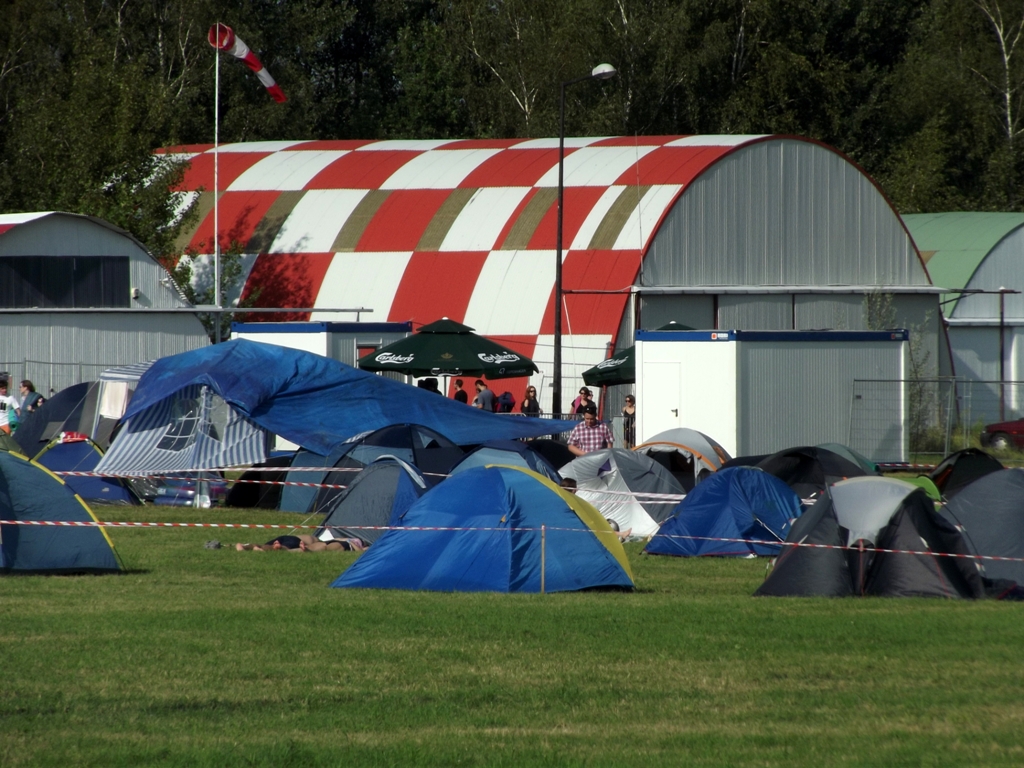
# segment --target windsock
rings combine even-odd
[[[216,49],[227,52],[241,60],[253,71],[275,101],[281,103],[286,101],[286,97],[280,87],[255,55],[243,41],[226,25],[217,22],[210,29],[208,35],[208,42]]]

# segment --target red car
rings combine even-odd
[[[984,427],[980,435],[980,442],[983,447],[989,447],[997,452],[1013,448],[1024,448],[1024,419],[989,424]]]

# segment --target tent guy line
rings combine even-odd
[[[735,538],[656,534],[650,538],[661,537],[734,543],[752,543],[797,548],[825,549],[886,554],[903,554],[971,560],[1024,563],[1024,557],[964,554],[933,551],[907,550],[879,548],[866,548],[849,545],[838,545]],[[115,528],[124,527],[167,528],[283,529],[317,529],[320,525],[272,524],[194,523],[174,522],[86,521],[46,521],[0,520],[0,525]],[[528,532],[532,531],[592,533],[581,529],[552,526],[530,527],[432,527],[424,526],[361,526],[351,525],[345,527],[355,530],[389,530],[415,532],[421,531],[480,532]]]

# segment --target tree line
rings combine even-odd
[[[606,61],[617,67],[618,77],[567,90],[566,130],[569,135],[629,135],[771,133],[804,135],[837,147],[874,176],[901,212],[1024,209],[1024,42],[1024,0],[287,0],[6,0],[0,30],[0,212],[63,210],[99,216],[130,231],[159,256],[172,255],[181,201],[165,192],[181,169],[159,165],[152,150],[173,145],[213,142],[215,54],[205,38],[216,20],[232,26],[264,62],[290,99],[282,106],[272,101],[246,67],[225,58],[221,65],[220,138],[224,142],[270,139],[347,139],[536,137],[558,135],[559,85]]]

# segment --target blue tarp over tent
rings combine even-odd
[[[103,528],[95,527],[33,526],[12,524],[0,526],[0,572],[43,573],[116,572],[122,570]],[[39,465],[15,454],[0,452],[0,518],[11,520],[79,522],[96,521],[91,511],[61,480]]]
[[[546,592],[569,591],[597,587],[634,587],[624,552],[617,536],[591,505],[530,470],[508,467],[479,467],[454,475],[424,495],[400,518],[400,528],[390,530],[334,582],[331,586],[443,591],[539,592],[541,588],[541,526],[548,526],[544,538],[544,580]],[[420,528],[442,528],[447,530],[424,530]]]
[[[735,467],[721,470],[707,478],[682,500],[645,549],[646,553],[682,556],[728,556],[777,555],[781,548],[777,545],[755,544],[749,541],[715,541],[707,539],[739,539],[783,542],[789,532],[790,520],[798,517],[803,510],[799,497],[781,480],[759,469],[748,467]]]
[[[263,428],[321,455],[328,455],[353,435],[398,423],[415,423],[434,429],[459,444],[479,443],[498,438],[512,439],[553,434],[571,430],[577,422],[504,416],[487,413],[435,394],[372,374],[309,352],[239,339],[159,359],[142,377],[122,422],[131,420],[190,385],[206,385],[243,416]]]

